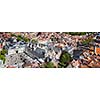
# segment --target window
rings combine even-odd
[[[18,53],[18,50],[15,52]]]

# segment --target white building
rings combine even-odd
[[[4,67],[3,60],[0,60],[0,68],[3,68]]]
[[[9,48],[8,51],[8,55],[19,53],[23,53],[25,50],[25,46],[19,46],[21,45],[17,46],[13,48]]]

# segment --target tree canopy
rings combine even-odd
[[[95,40],[91,38],[88,39],[82,41],[83,46],[84,45],[86,45]]]
[[[71,60],[72,60],[71,56],[68,52],[64,51],[63,51],[60,57],[59,63],[58,67],[63,68],[67,67]]]
[[[52,62],[48,62],[44,64],[44,67],[47,68],[55,68],[54,63]]]
[[[93,34],[95,32],[65,32],[66,34],[75,35],[86,35],[84,34],[89,33]]]
[[[32,39],[32,40],[33,43],[37,43],[39,41],[36,39]]]
[[[24,38],[20,35],[17,36],[17,41],[20,41]]]
[[[4,60],[3,61],[4,64],[6,59],[5,56],[0,54],[0,60]]]
[[[22,39],[26,42],[29,42],[29,39],[25,37]]]
[[[21,35],[17,35],[19,36],[15,36],[17,37],[17,41],[22,41],[22,40],[26,42],[29,42],[29,38],[25,37],[22,37]]]
[[[0,50],[0,59],[4,61],[3,62],[4,64],[6,59],[5,56],[6,52],[7,54],[7,50],[3,49],[2,50],[1,52]]]
[[[7,52],[7,50],[3,49],[0,53],[0,55],[5,55]]]

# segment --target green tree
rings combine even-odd
[[[23,38],[20,34],[19,36],[18,34],[17,39],[19,41],[23,40]]]
[[[66,34],[75,35],[84,35],[88,33],[94,34],[94,32],[65,32]]]
[[[3,61],[4,64],[6,59],[5,56],[6,52],[7,54],[7,50],[6,49],[2,49],[4,50],[0,51],[0,60],[4,60]]]
[[[67,67],[71,60],[72,60],[71,56],[68,52],[64,51],[63,51],[60,57],[60,58],[59,62],[58,67],[63,68]]]
[[[25,37],[22,39],[26,42],[29,42],[29,39]]]
[[[6,59],[4,55],[0,55],[0,60],[4,60],[3,61],[4,64]]]
[[[19,41],[23,40],[19,37],[17,37],[17,40]]]
[[[7,52],[7,50],[3,49],[0,53],[0,55],[5,55]]]
[[[90,38],[85,40],[83,40],[82,43],[84,45],[90,44],[89,43],[94,41],[94,39]]]
[[[22,41],[22,40],[26,42],[29,42],[29,39],[25,37],[23,37],[20,35],[18,35],[17,38],[18,41]]]
[[[16,37],[18,37],[16,35],[11,33],[12,38],[13,36]]]
[[[37,43],[39,41],[35,39],[32,40],[33,43]]]
[[[47,68],[55,68],[54,63],[52,62],[48,62],[44,64],[44,67]]]
[[[75,35],[84,35],[88,32],[65,32],[66,34]]]

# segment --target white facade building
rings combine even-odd
[[[19,53],[23,53],[25,50],[25,46],[19,46],[21,47],[12,48],[8,49],[8,55]]]
[[[4,66],[2,59],[1,61],[0,59],[0,68],[3,68]]]

